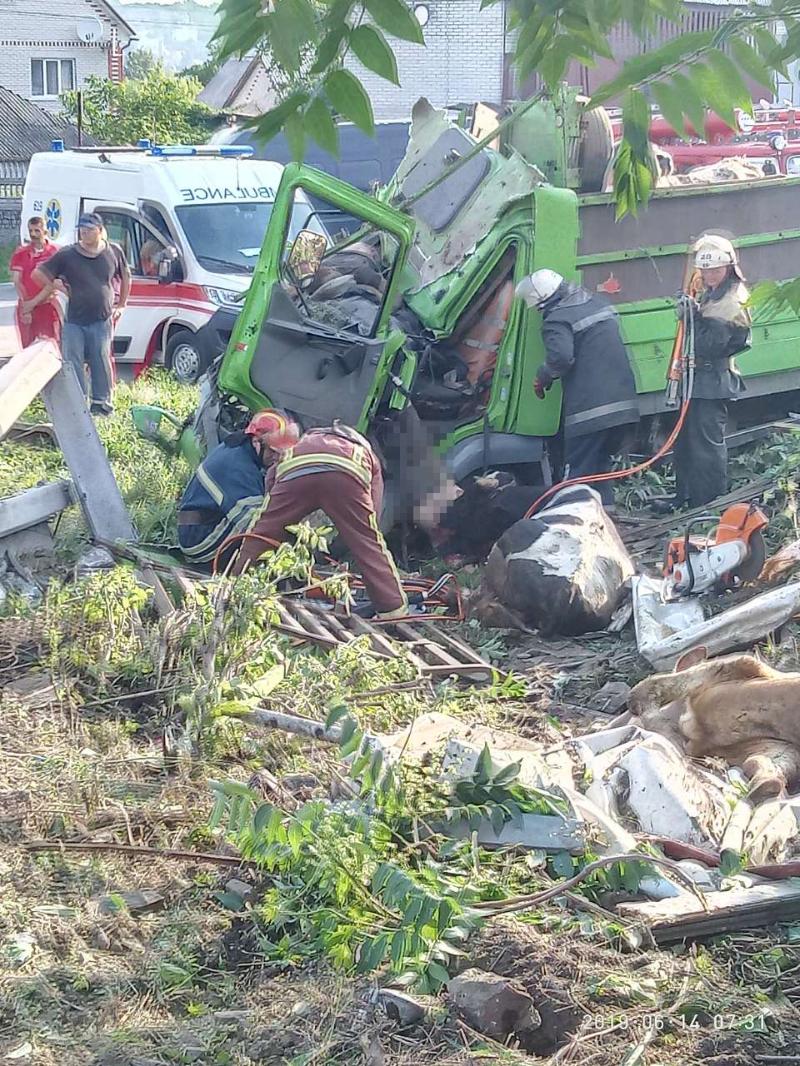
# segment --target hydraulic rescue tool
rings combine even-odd
[[[762,570],[766,557],[766,549],[763,532],[768,523],[767,515],[753,503],[736,503],[726,509],[719,520],[716,516],[703,516],[693,519],[687,526],[683,536],[672,539],[667,546],[664,563],[664,600],[674,600],[688,595],[699,594],[715,586],[735,587],[743,582],[755,579]],[[705,536],[692,536],[692,527],[698,523],[717,522],[716,528]]]

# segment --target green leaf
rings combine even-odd
[[[644,865],[637,862],[629,862],[622,865],[622,884],[626,891],[633,894],[638,893],[642,875],[642,866]]]
[[[728,95],[724,79],[717,69],[703,63],[695,63],[689,69],[688,76],[706,105],[729,125],[734,127],[736,122],[734,107],[731,99]]]
[[[371,760],[372,756],[372,750],[368,749],[359,755],[352,764],[350,768],[350,777],[356,779],[360,776]]]
[[[485,743],[480,755],[477,761],[473,775],[473,781],[479,785],[484,785],[490,781],[494,770],[491,754],[488,744]]]
[[[373,26],[364,25],[356,28],[352,33],[350,39],[350,47],[362,64],[386,80],[396,85],[400,85],[396,59],[393,51],[382,32]]]
[[[775,82],[775,73],[752,46],[740,38],[734,38],[729,44],[734,57],[739,66],[756,81],[759,86],[772,90]]]
[[[402,963],[407,952],[407,939],[404,930],[398,930],[392,937],[390,955],[393,970],[398,971],[401,967]]]
[[[521,760],[511,763],[499,770],[492,779],[493,786],[507,786],[518,779],[521,771]]]
[[[316,59],[310,70],[311,75],[324,72],[338,57],[342,44],[348,36],[349,30],[348,26],[340,26],[330,31],[321,41],[316,53]]]
[[[393,36],[418,44],[424,44],[424,38],[421,26],[408,6],[401,0],[365,0],[365,7],[376,24]]]
[[[679,35],[656,50],[635,57],[625,62],[620,72],[616,77],[602,85],[592,94],[590,106],[595,107],[616,96],[628,89],[640,85],[702,49],[710,47],[714,36],[710,30]]]
[[[730,102],[733,121],[732,129],[737,130],[735,111],[736,107],[752,115],[753,106],[750,92],[745,84],[737,67],[727,54],[721,51],[715,51],[708,54],[707,60],[709,64],[715,71],[723,87],[727,98]]]
[[[687,117],[696,135],[702,137],[704,133],[706,109],[702,98],[686,75],[678,73],[673,76],[672,81],[674,89],[682,104],[683,112]]]
[[[276,59],[290,73],[297,72],[300,68],[303,47],[316,40],[317,30],[313,7],[308,0],[280,0],[276,5],[268,21],[270,44]]]
[[[295,820],[292,820],[288,827],[287,833],[289,845],[295,858],[300,855],[301,848],[305,835],[303,826]]]
[[[351,121],[371,137],[374,132],[374,118],[370,99],[359,79],[348,70],[340,69],[330,72],[326,77],[324,83],[326,92],[334,109],[345,118]]]
[[[448,971],[439,963],[431,961],[426,968],[428,976],[437,984],[441,986],[445,985],[449,982],[450,978]]]
[[[268,803],[264,803],[259,806],[254,815],[253,820],[253,828],[255,836],[260,836],[266,828],[275,809],[274,805]]]
[[[663,83],[652,84],[651,90],[654,98],[663,116],[681,138],[685,134],[685,128],[683,106],[679,95],[673,86]]]
[[[491,811],[491,815],[490,820],[492,828],[495,834],[499,836],[506,822],[506,818],[503,808],[500,806],[494,806]]]
[[[252,122],[251,127],[254,131],[257,139],[261,144],[268,142],[281,131],[287,118],[305,104],[309,95],[305,92],[298,92],[293,94],[280,104]]]
[[[218,827],[226,810],[227,802],[226,798],[224,794],[218,793],[216,797],[213,809],[209,818],[209,826],[212,830]]]
[[[325,729],[330,730],[343,718],[349,713],[349,709],[347,705],[340,703],[332,706],[329,711],[325,721]],[[308,109],[310,113],[311,108]]]
[[[566,879],[572,877],[574,873],[573,859],[569,852],[562,850],[553,853],[550,857],[550,865],[553,873],[558,877]]]

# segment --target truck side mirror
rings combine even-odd
[[[289,265],[295,277],[299,280],[312,276],[317,271],[327,247],[327,241],[324,235],[305,229],[298,234],[293,243],[288,259]]]
[[[158,274],[159,282],[164,284],[177,281],[183,280],[183,269],[181,260],[177,248],[170,245],[165,248],[161,254],[158,266]]]

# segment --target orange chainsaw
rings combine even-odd
[[[689,523],[683,536],[672,539],[667,546],[664,563],[664,599],[674,600],[684,596],[699,594],[713,587],[735,587],[758,576],[762,569],[766,558],[766,547],[762,530],[768,525],[768,517],[755,503],[736,503],[725,510],[720,519],[715,516],[700,516]],[[699,523],[717,522],[716,528],[705,536],[692,536],[692,527]]]

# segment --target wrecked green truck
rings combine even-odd
[[[674,295],[682,288],[688,245],[704,231],[732,237],[750,282],[788,279],[800,271],[800,179],[778,178],[656,190],[647,208],[617,223],[611,195],[580,190],[600,184],[613,150],[601,116],[582,113],[574,95],[535,105],[499,133],[494,147],[476,148],[476,138],[422,101],[415,107],[408,150],[390,185],[371,197],[313,168],[294,164],[286,167],[244,306],[224,308],[209,322],[207,344],[219,355],[203,383],[203,399],[191,431],[203,450],[244,423],[250,411],[273,405],[292,411],[306,428],[340,419],[369,434],[379,448],[391,426],[410,413],[428,428],[456,481],[487,469],[508,469],[524,484],[548,483],[559,426],[561,395],[557,386],[541,402],[531,385],[544,356],[538,313],[512,297],[514,285],[528,273],[545,266],[606,295],[619,313],[635,375],[643,418],[663,412],[665,379],[676,330]],[[785,394],[800,387],[800,319],[788,312],[754,324],[752,350],[739,360],[750,398]],[[293,208],[301,189],[314,205],[299,237],[289,240]],[[328,237],[326,220],[336,211],[357,219],[356,230],[333,241]]]

